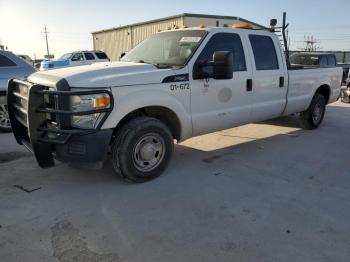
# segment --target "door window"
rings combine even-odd
[[[98,58],[99,59],[108,59],[107,55],[105,53],[101,52],[95,52],[95,54]]]
[[[13,62],[13,61],[6,57],[2,55],[0,55],[0,67],[13,67],[17,65]]]
[[[83,61],[84,60],[83,55],[82,53],[76,53],[72,56],[71,60],[74,61]]]
[[[254,54],[256,70],[278,70],[279,68],[277,55],[275,46],[271,37],[267,36],[259,35],[249,35],[250,42],[252,47],[253,53]]]
[[[218,33],[211,37],[211,38],[197,59],[197,63],[205,63],[213,60],[213,56],[216,51],[229,51],[233,53],[233,57],[234,71],[246,71],[246,64],[244,52],[240,36],[238,34],[230,33]],[[203,69],[204,73],[208,74],[209,78],[213,73],[213,67],[204,67]]]
[[[319,61],[320,66],[328,66],[328,63],[327,56],[322,55],[321,57],[320,55],[320,63]]]
[[[84,53],[86,61],[87,60],[95,60],[95,58],[93,54],[91,53]]]
[[[331,55],[329,55],[328,58],[328,62],[329,66],[333,66],[332,67],[337,65],[336,59],[335,56]]]

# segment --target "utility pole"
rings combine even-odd
[[[46,25],[45,24],[43,33],[46,40],[47,55],[48,60],[50,57],[48,42],[48,33]]]

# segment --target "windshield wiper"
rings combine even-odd
[[[138,60],[137,63],[142,63],[149,64],[153,65],[159,69],[171,68],[173,67],[172,65],[164,64],[155,63],[149,62],[142,60]]]

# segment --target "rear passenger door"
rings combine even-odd
[[[253,63],[253,86],[252,84],[253,98],[252,111],[253,121],[261,121],[280,116],[284,110],[286,103],[286,99],[288,83],[287,84],[288,77],[285,65],[284,56],[282,54],[278,38],[267,35],[259,32],[248,33],[248,44]]]

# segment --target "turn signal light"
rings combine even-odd
[[[246,23],[242,23],[234,24],[233,23],[232,28],[253,28],[253,25],[249,23],[244,22]]]
[[[110,104],[111,100],[111,98],[109,97],[99,97],[95,99],[95,108],[97,109],[101,109],[108,108]]]

